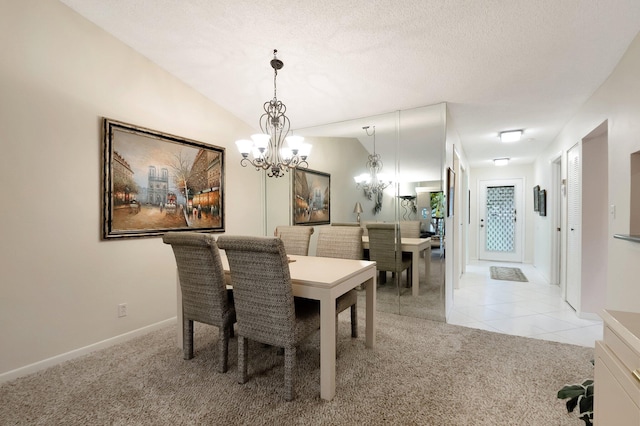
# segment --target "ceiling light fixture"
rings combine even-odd
[[[522,130],[513,130],[511,131],[505,131],[500,133],[500,136],[501,142],[516,142],[520,140],[523,132]]]
[[[307,159],[312,145],[303,143],[304,138],[300,136],[288,135],[290,130],[290,120],[285,114],[287,106],[277,99],[276,90],[276,80],[278,70],[283,68],[284,63],[277,58],[277,50],[273,49],[274,58],[269,62],[274,71],[274,96],[272,100],[265,102],[264,107],[265,113],[261,116],[259,121],[262,134],[255,134],[251,136],[251,140],[237,140],[236,144],[242,156],[241,163],[246,168],[248,162],[258,170],[268,171],[268,177],[281,177],[291,169],[308,167]],[[287,146],[283,145],[286,139]]]
[[[373,213],[376,214],[381,210],[383,191],[392,183],[391,179],[381,172],[383,165],[380,155],[375,152],[375,127],[374,125],[372,134],[368,133],[369,126],[364,126],[363,128],[368,136],[373,136],[373,154],[368,156],[368,160],[366,165],[370,172],[354,177],[354,179],[358,188],[362,188],[365,196],[370,200],[375,196],[375,203]]]
[[[493,160],[495,166],[503,166],[508,165],[509,161],[509,158],[498,158]]]

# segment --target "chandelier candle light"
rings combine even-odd
[[[369,173],[364,173],[358,176],[354,177],[354,179],[358,188],[362,188],[365,196],[371,201],[375,196],[373,213],[376,214],[381,211],[382,203],[383,191],[392,183],[391,179],[381,172],[383,165],[380,155],[375,152],[375,125],[371,134],[368,133],[369,126],[362,127],[368,136],[373,136],[373,154],[369,155],[366,165],[369,170]]]
[[[236,144],[242,156],[241,163],[245,168],[248,162],[258,170],[266,170],[269,177],[281,177],[291,169],[308,167],[307,159],[311,149],[311,145],[303,142],[305,138],[295,135],[289,135],[290,127],[290,122],[286,114],[286,105],[277,99],[276,88],[277,71],[283,68],[284,63],[276,57],[278,51],[274,49],[274,58],[269,62],[274,71],[274,96],[272,100],[265,102],[263,107],[265,112],[260,118],[259,123],[262,134],[255,134],[251,136],[251,140],[237,140]]]

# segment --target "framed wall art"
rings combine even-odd
[[[293,176],[293,198],[292,202],[293,210],[293,225],[309,225],[330,224],[330,174],[320,172],[307,169],[295,169]]]
[[[455,172],[450,168],[448,168],[447,173],[447,216],[450,217],[454,215],[454,201],[455,193],[454,195],[455,187]]]
[[[533,189],[533,197],[534,207],[534,211],[539,211],[539,197],[540,187],[539,185],[535,185]]]
[[[538,201],[539,207],[539,215],[541,216],[545,216],[547,215],[546,208],[546,195],[547,191],[543,189],[539,191],[539,203]]]
[[[224,232],[224,148],[104,118],[103,122],[102,239],[111,239],[157,236],[172,231]]]

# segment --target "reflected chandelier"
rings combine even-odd
[[[376,153],[375,146],[375,125],[371,134],[368,133],[369,126],[362,127],[368,136],[373,136],[373,154],[369,155],[366,165],[370,173],[365,173],[358,176],[354,177],[357,187],[363,189],[364,195],[370,200],[374,199],[375,203],[373,213],[376,214],[381,210],[382,204],[383,190],[393,183],[391,179],[381,172],[383,165],[380,155]]]
[[[277,99],[276,90],[277,71],[283,68],[284,63],[277,58],[277,50],[273,49],[274,58],[269,62],[274,71],[274,96],[272,100],[265,102],[263,107],[265,112],[260,118],[259,122],[262,134],[255,134],[251,136],[251,140],[237,140],[236,144],[242,156],[241,163],[245,168],[248,162],[258,170],[268,171],[268,177],[281,177],[286,172],[297,167],[304,168],[308,167],[307,159],[312,145],[303,143],[304,138],[300,136],[288,135],[290,130],[290,120],[285,114],[287,106]],[[287,146],[283,145],[286,139]]]

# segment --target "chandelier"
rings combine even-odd
[[[368,133],[369,126],[362,127],[368,136],[373,136],[373,154],[369,155],[366,165],[370,173],[364,173],[358,176],[354,177],[357,187],[363,189],[364,194],[368,200],[374,200],[374,206],[373,213],[376,214],[381,210],[382,204],[383,190],[393,183],[391,179],[381,172],[383,165],[380,155],[375,152],[375,125],[371,134]]]
[[[258,170],[268,171],[268,177],[281,177],[286,172],[297,167],[304,168],[308,167],[307,159],[312,146],[303,142],[305,138],[295,135],[289,135],[290,127],[290,120],[285,114],[287,106],[277,99],[276,90],[276,81],[278,70],[283,69],[284,63],[277,58],[277,50],[273,49],[274,58],[269,62],[274,71],[274,96],[272,100],[265,102],[263,107],[265,112],[260,118],[259,123],[262,134],[255,134],[251,136],[251,140],[237,140],[236,144],[242,156],[241,163],[245,168],[249,163]]]

